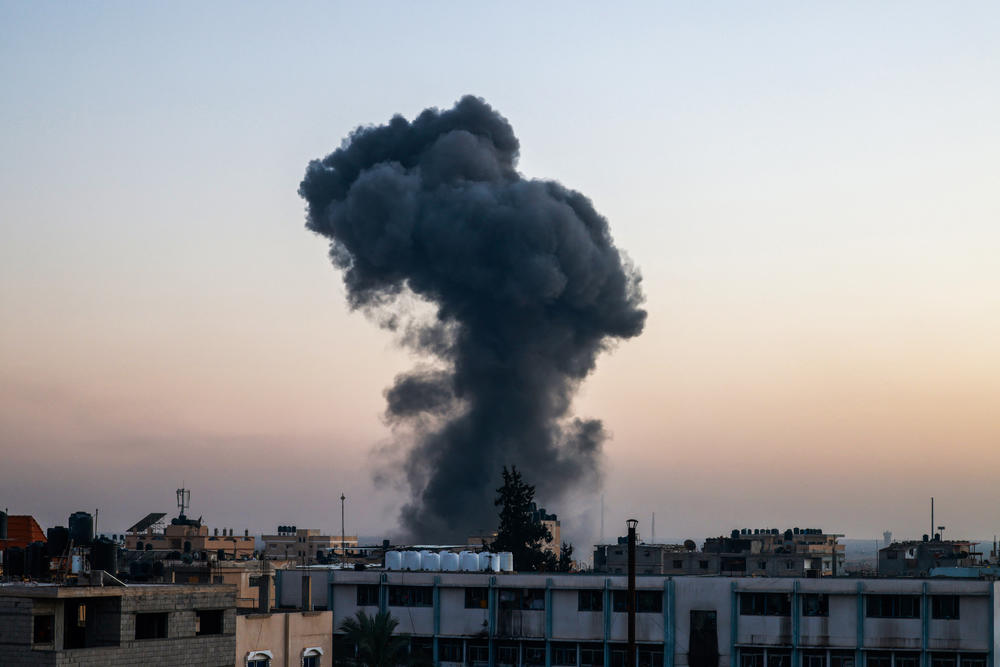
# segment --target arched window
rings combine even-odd
[[[310,647],[304,649],[301,658],[301,667],[321,667],[321,657],[325,651],[320,647]]]
[[[273,655],[271,651],[265,650],[257,650],[248,652],[246,660],[246,667],[271,667],[271,662]]]

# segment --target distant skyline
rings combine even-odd
[[[609,221],[616,242],[642,272],[648,319],[642,335],[601,356],[574,403],[573,414],[601,419],[612,437],[605,447],[604,484],[559,507],[539,497],[582,551],[599,533],[601,492],[605,496],[607,536],[633,514],[645,534],[654,511],[659,535],[704,537],[739,527],[820,527],[856,538],[918,538],[928,530],[930,495],[949,537],[984,539],[998,532],[996,471],[1000,469],[1000,198],[997,193],[1000,147],[1000,5],[980,1],[954,8],[934,3],[636,4],[624,10],[599,3],[501,6],[305,3],[290,7],[261,3],[24,3],[0,0],[0,414],[0,506],[55,526],[75,510],[101,509],[101,524],[120,532],[150,511],[174,511],[174,488],[192,488],[192,512],[215,526],[263,532],[284,523],[339,531],[339,495],[347,494],[347,533],[392,535],[404,492],[391,481],[374,484],[375,448],[390,445],[383,392],[415,359],[358,313],[348,313],[340,275],[325,258],[325,241],[305,230],[304,204],[295,192],[309,160],[334,150],[353,128],[478,94],[510,120],[521,142],[520,173],[581,191]]]

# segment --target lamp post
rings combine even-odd
[[[340,498],[342,507],[341,508],[342,522],[341,539],[342,561],[346,560],[345,528],[345,525],[344,516],[345,518],[344,505],[346,497],[343,493]]]
[[[635,632],[636,614],[636,528],[638,523],[637,519],[628,519],[627,523],[628,529],[628,550],[627,579],[628,583],[627,598],[627,626],[628,630],[627,667],[636,667],[636,636]]]

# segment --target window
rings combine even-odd
[[[830,667],[855,667],[855,657],[853,651],[830,651]]]
[[[540,666],[545,664],[545,650],[544,645],[524,645],[524,665]]]
[[[602,646],[594,646],[589,645],[585,646],[581,646],[580,653],[580,663],[581,667],[603,667],[604,663],[604,651]]]
[[[944,654],[936,653],[931,655],[931,667],[957,667],[957,654]]]
[[[224,610],[196,610],[196,635],[219,635],[223,634]]]
[[[357,606],[378,606],[379,602],[379,585],[357,585]]]
[[[770,650],[767,655],[767,667],[791,667],[791,655],[790,651]]]
[[[794,564],[793,561],[789,560],[787,561],[785,561],[785,565],[786,569],[792,569]]]
[[[763,650],[743,650],[741,649],[739,653],[740,655],[740,667],[763,667],[764,661]]]
[[[577,664],[577,651],[575,645],[571,644],[552,644],[552,664],[561,667],[575,667]]]
[[[497,664],[502,665],[518,665],[518,646],[497,646]]]
[[[662,592],[658,591],[640,590],[636,592],[636,609],[637,613],[662,613]],[[627,591],[618,590],[613,592],[613,611],[618,612],[627,612]]]
[[[866,616],[872,618],[920,618],[920,598],[916,595],[867,595]]]
[[[468,665],[487,665],[489,662],[489,647],[486,645],[468,645]]]
[[[802,604],[802,615],[812,617],[825,617],[829,616],[829,598],[824,594],[804,594],[801,596]]]
[[[439,658],[441,662],[454,662],[459,663],[463,661],[463,648],[461,640],[439,640],[439,644],[438,648],[439,654]]]
[[[681,560],[673,560],[673,568],[676,569],[682,569],[683,567],[683,561]]]
[[[465,609],[484,609],[488,608],[488,588],[465,588]]]
[[[709,561],[705,560],[699,560],[699,568],[705,570],[707,570],[709,566]]]
[[[870,652],[865,657],[865,667],[891,667],[892,661],[891,653],[887,652]]]
[[[163,612],[161,613],[137,613],[135,616],[135,640],[162,639],[167,637],[167,627],[168,613]]]
[[[987,654],[962,654],[960,658],[960,667],[984,667],[987,663]]]
[[[758,569],[765,570],[767,569],[767,561],[763,560],[759,560],[761,561],[758,561]]]
[[[918,653],[906,653],[896,652],[894,655],[894,661],[895,667],[918,667],[920,663],[920,657]]]
[[[825,652],[808,652],[808,651],[803,654],[802,661],[802,667],[826,667],[826,656]]]
[[[639,645],[638,650],[638,663],[639,667],[663,667],[663,650]]]
[[[791,616],[791,595],[786,593],[740,593],[740,615],[749,615],[786,616]]]
[[[960,599],[958,595],[932,595],[931,601],[932,618],[939,619],[956,620],[960,618],[959,611],[959,601]]]
[[[270,667],[273,654],[267,650],[256,650],[249,653],[246,660],[246,667]]]
[[[54,642],[54,615],[37,615],[33,617],[33,644],[46,644]]]
[[[414,607],[431,607],[433,604],[433,591],[432,587],[422,586],[389,586],[389,606]]]
[[[578,611],[596,611],[598,612],[603,610],[603,591],[599,590],[578,590]]]
[[[323,649],[320,647],[312,647],[302,650],[301,667],[321,667],[321,658],[323,654]]]
[[[502,607],[506,609],[535,610],[545,610],[545,604],[544,589],[501,589],[499,599]]]

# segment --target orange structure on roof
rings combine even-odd
[[[6,541],[0,541],[0,548],[17,547],[23,548],[37,541],[46,542],[46,537],[40,526],[33,516],[29,515],[8,515],[8,537]]]

